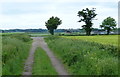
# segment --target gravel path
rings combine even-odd
[[[39,47],[43,48],[46,52],[46,53],[49,57],[54,68],[55,68],[59,75],[68,75],[67,71],[65,70],[63,65],[60,61],[60,59],[59,61],[56,57],[48,47],[46,42],[45,42],[43,37],[33,37],[32,36],[33,40],[32,46],[30,50],[29,56],[26,61],[25,64],[24,69],[23,76],[28,75],[32,75],[32,67],[34,60],[34,53],[37,47]]]

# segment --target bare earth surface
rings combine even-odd
[[[26,61],[25,64],[24,69],[23,76],[28,75],[32,75],[32,67],[34,60],[34,53],[37,47],[40,47],[44,49],[42,50],[45,50],[51,61],[54,68],[55,68],[59,75],[68,75],[67,71],[65,70],[63,65],[62,64],[59,59],[56,58],[56,57],[48,47],[46,42],[45,42],[43,37],[32,37],[33,41],[32,46],[30,50],[29,56]]]

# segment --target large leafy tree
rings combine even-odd
[[[90,35],[92,30],[92,25],[93,25],[92,21],[95,17],[97,14],[95,12],[95,8],[92,8],[90,11],[87,7],[86,9],[82,9],[84,10],[78,12],[78,17],[79,15],[80,19],[78,22],[85,22],[85,25],[81,26],[83,27],[84,30],[85,28],[86,34],[86,35]]]
[[[57,29],[58,25],[60,25],[62,23],[62,19],[61,21],[58,17],[54,17],[52,16],[46,23],[45,21],[45,25],[51,34],[54,35],[54,30]]]
[[[107,35],[109,35],[110,31],[116,28],[116,22],[114,18],[108,17],[107,18],[103,20],[102,25],[99,26],[102,28],[104,28],[104,30],[107,30]]]

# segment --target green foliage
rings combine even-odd
[[[32,71],[33,75],[57,75],[57,73],[51,63],[49,58],[43,49],[39,48],[38,47],[35,53],[34,60],[33,69],[33,73]]]
[[[69,39],[58,37],[47,37],[49,38],[45,38],[45,39],[47,42],[49,46],[58,57],[59,58],[63,61],[63,62],[70,73],[74,75],[117,75],[118,73],[118,48],[114,46],[105,45],[93,42],[85,41],[83,40]]]
[[[78,22],[83,22],[81,21],[85,22],[85,25],[81,26],[83,27],[84,30],[85,28],[86,34],[86,35],[90,35],[92,28],[93,22],[92,24],[93,17],[94,19],[97,14],[95,14],[95,8],[94,8],[91,10],[90,11],[87,7],[86,9],[82,9],[84,10],[78,12],[78,17],[79,15],[80,19]]]
[[[30,41],[32,40],[28,40],[28,41],[24,39],[29,39],[31,38],[26,35],[22,36],[24,35],[11,35],[9,36],[3,36],[2,39],[2,75],[21,75],[23,71],[24,67],[24,62],[25,60],[28,56],[30,45]],[[20,38],[22,37],[23,39]]]
[[[110,17],[107,17],[107,18],[103,20],[102,25],[100,25],[100,27],[105,29],[106,31],[107,29],[107,34],[109,34],[111,30],[115,29],[117,24],[116,23],[115,19]]]
[[[58,25],[60,25],[62,23],[62,19],[61,21],[58,17],[54,17],[52,16],[46,23],[45,21],[45,25],[51,34],[54,35],[54,29],[57,29]]]

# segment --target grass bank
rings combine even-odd
[[[106,45],[94,42],[92,42],[81,40],[71,39],[60,37],[54,36],[49,37],[45,38],[45,39],[49,46],[58,57],[58,58],[62,60],[63,63],[66,67],[69,72],[74,75],[118,75],[118,48],[116,46],[110,45]]]
[[[24,67],[24,63],[27,57],[28,57],[30,46],[31,48],[31,42],[32,42],[30,37],[28,35],[24,34],[12,34],[10,35],[3,35],[2,40],[2,75],[21,75],[23,71]]]
[[[52,65],[50,60],[48,56],[45,51],[41,48],[40,47],[38,48],[37,49],[34,55],[34,61],[33,68],[33,72],[32,70],[33,75],[57,75],[57,73]]]

